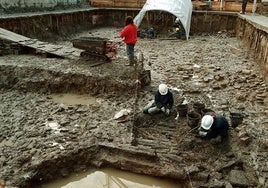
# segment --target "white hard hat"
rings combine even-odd
[[[179,21],[179,18],[176,18],[175,21]]]
[[[166,95],[168,92],[168,88],[166,84],[160,84],[159,87],[159,91],[161,95]]]
[[[209,130],[211,127],[214,121],[213,117],[210,115],[207,115],[203,116],[203,117],[201,121],[201,127],[206,130]]]

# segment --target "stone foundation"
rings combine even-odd
[[[260,25],[249,19],[249,20],[241,16],[237,19],[237,24],[236,31],[237,37],[244,43],[245,47],[249,53],[253,55],[264,68],[264,65],[268,64],[268,28],[264,26]]]

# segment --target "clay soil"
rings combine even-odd
[[[261,78],[262,74],[260,66],[233,35],[224,31],[213,35],[207,34],[191,36],[189,40],[172,40],[164,38],[140,38],[135,48],[136,54],[143,53],[144,57],[144,68],[151,70],[151,85],[140,88],[131,93],[122,91],[106,92],[94,92],[98,103],[89,105],[77,105],[57,104],[53,103],[50,93],[40,87],[41,92],[34,91],[30,88],[17,89],[11,85],[0,89],[0,124],[1,128],[0,139],[0,179],[11,185],[19,187],[34,187],[43,182],[66,176],[71,173],[83,170],[92,166],[96,167],[109,166],[120,169],[183,181],[191,187],[263,187],[267,186],[268,166],[267,160],[268,134],[267,84]],[[128,67],[124,65],[126,60],[125,47],[117,36],[121,28],[101,28],[77,34],[83,36],[106,37],[118,43],[118,55],[110,62],[91,69],[85,62],[71,61],[64,59],[47,59],[32,55],[9,55],[0,57],[1,71],[8,66],[22,67],[27,66],[39,70],[44,69],[57,70],[59,74],[55,80],[60,88],[64,88],[63,92],[67,93],[68,89],[62,84],[61,72],[73,72],[90,75],[97,74],[101,77],[109,75],[112,80],[136,83],[134,67]],[[208,108],[225,115],[230,123],[229,138],[222,143],[215,144],[207,140],[199,138],[196,131],[188,125],[186,117],[177,117],[178,105],[184,101],[188,103],[189,111],[194,110],[192,105],[196,102],[203,103]],[[151,116],[142,114],[143,107],[153,98],[154,92],[160,83],[165,83],[172,89],[175,100],[175,105],[170,116],[166,117],[162,114]],[[231,127],[230,112],[242,113],[244,117],[243,122],[237,128]],[[115,120],[114,115],[124,109],[131,110],[123,119]],[[47,76],[40,72],[33,77],[30,81],[41,80]],[[64,45],[72,45],[69,40],[56,43]],[[16,80],[21,76],[19,71]],[[80,95],[84,90],[79,89]]]

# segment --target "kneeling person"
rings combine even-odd
[[[201,121],[201,125],[199,129],[199,134],[201,137],[214,138],[219,138],[218,142],[219,141],[220,141],[228,135],[229,124],[226,118],[220,114],[212,112],[208,112],[210,113],[205,114],[202,119]]]
[[[171,110],[174,104],[173,94],[172,93],[168,88],[166,84],[160,84],[157,91],[155,92],[155,96],[154,100],[144,107],[143,112],[145,113],[154,114],[159,112],[163,112],[164,114],[168,116],[170,114],[170,110]]]

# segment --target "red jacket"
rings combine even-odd
[[[124,27],[120,33],[119,37],[120,36],[122,38],[124,38],[124,42],[127,44],[135,44],[137,41],[137,26],[134,24],[128,24],[128,25]]]

